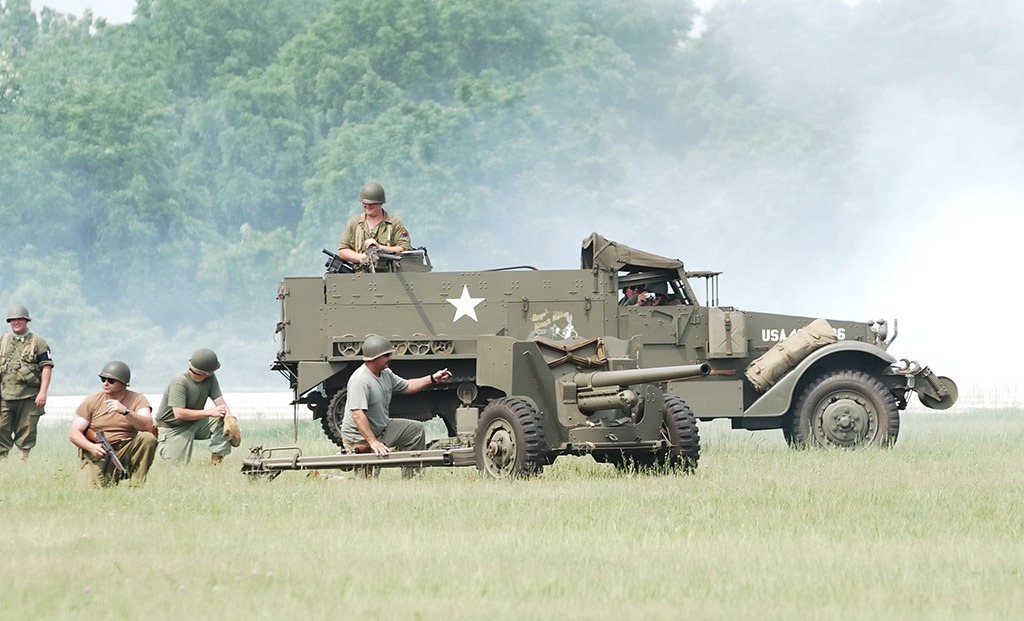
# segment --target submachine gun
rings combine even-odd
[[[86,428],[84,434],[89,441],[100,444],[105,450],[104,462],[102,468],[102,473],[107,474],[111,465],[125,477],[129,476],[129,471],[120,460],[116,454],[115,450],[106,437],[104,431],[95,431],[90,428]]]

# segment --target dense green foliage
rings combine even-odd
[[[805,233],[845,232],[821,249],[822,261],[875,250],[854,233],[876,231],[880,217],[904,223],[920,215],[915,208],[880,214],[878,189],[907,155],[907,134],[891,135],[862,117],[865,104],[887,101],[927,111],[898,123],[925,145],[957,141],[934,136],[928,114],[959,114],[966,104],[981,119],[1013,118],[1020,102],[1021,8],[1008,0],[986,3],[983,11],[967,0],[863,2],[852,7],[839,0],[718,1],[697,31],[690,0],[302,0],[139,0],[135,21],[121,25],[30,10],[29,0],[2,0],[0,23],[0,303],[26,303],[56,350],[55,390],[78,390],[108,358],[124,358],[135,368],[142,388],[157,389],[195,347],[208,345],[223,352],[226,375],[238,387],[284,387],[264,370],[272,359],[276,283],[285,273],[319,274],[322,248],[334,248],[363,180],[378,178],[419,245],[429,246],[436,267],[465,268],[527,263],[573,267],[578,241],[595,229],[637,246],[649,238],[667,255],[700,245],[707,255],[728,258],[735,250],[707,240],[750,237],[762,248],[780,242],[803,219],[818,222]],[[743,222],[756,212],[786,226],[748,231]],[[1017,127],[1000,132],[1001,144],[1017,144],[1023,136]],[[980,166],[969,147],[961,153],[964,166]]]

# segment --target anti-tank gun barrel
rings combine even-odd
[[[575,403],[578,409],[586,413],[592,413],[604,410],[630,410],[638,404],[640,397],[633,391],[626,387],[633,385],[678,380],[708,375],[711,369],[708,363],[692,365],[684,365],[643,369],[630,369],[574,374],[572,381],[576,389]]]
[[[678,380],[708,375],[711,370],[710,364],[705,363],[691,365],[681,365],[677,366],[590,372],[592,373],[578,373],[574,376],[573,381],[577,387],[582,389],[621,386]]]

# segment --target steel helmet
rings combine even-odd
[[[369,335],[364,341],[362,345],[362,356],[364,361],[370,361],[386,354],[391,354],[394,350],[389,340],[383,336],[375,335]]]
[[[121,361],[114,360],[107,363],[102,369],[99,374],[100,378],[114,379],[119,381],[126,385],[130,384],[131,372],[127,364]]]
[[[31,321],[30,315],[28,309],[22,305],[14,305],[10,308],[7,319],[7,323],[15,319],[24,319],[27,321]]]
[[[359,197],[362,203],[366,204],[371,203],[380,203],[382,204],[386,202],[385,190],[379,182],[371,180],[365,183],[359,193]]]
[[[220,368],[220,364],[214,351],[205,348],[195,350],[189,360],[189,365],[192,370],[201,374],[211,374]]]

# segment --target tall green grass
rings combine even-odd
[[[391,469],[372,481],[337,472],[286,472],[273,481],[250,482],[238,472],[243,452],[232,454],[221,468],[205,464],[201,450],[191,466],[175,469],[157,463],[144,489],[80,490],[76,485],[76,461],[64,427],[44,427],[40,445],[28,463],[0,462],[0,509],[5,535],[0,542],[0,607],[4,618],[206,618],[571,619],[668,618],[731,619],[990,619],[1024,617],[1024,424],[1018,411],[906,414],[899,442],[889,451],[790,451],[778,433],[732,431],[718,422],[702,426],[703,454],[696,475],[628,476],[586,458],[561,458],[541,476],[527,481],[485,481],[472,469],[430,469],[422,479],[406,481]],[[246,425],[243,446],[291,444],[291,424],[266,422]],[[310,455],[334,451],[314,422],[302,423],[298,443]]]

